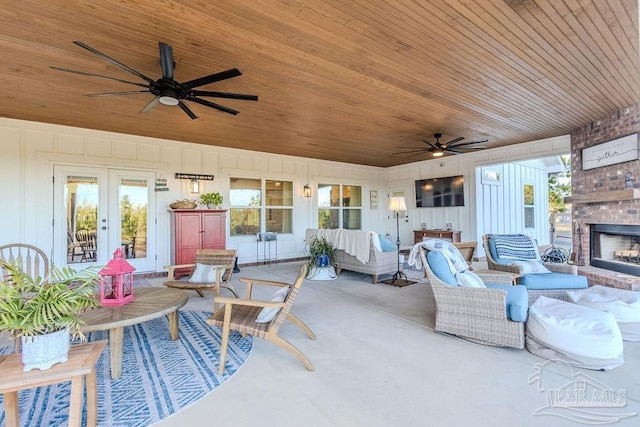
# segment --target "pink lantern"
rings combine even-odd
[[[136,269],[128,263],[123,257],[121,249],[119,247],[114,253],[114,258],[102,269],[99,272],[101,279],[101,293],[100,297],[102,305],[109,306],[121,306],[134,300],[133,289],[133,273]]]

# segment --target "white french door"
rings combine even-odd
[[[156,176],[153,172],[100,168],[65,166],[54,166],[55,185],[54,194],[55,199],[54,230],[54,259],[57,266],[67,265],[76,268],[82,268],[92,265],[104,265],[112,258],[115,251],[119,248],[129,263],[139,271],[155,271],[155,193],[152,186]]]

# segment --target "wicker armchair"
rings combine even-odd
[[[469,288],[449,285],[438,278],[427,263],[426,251],[420,247],[419,254],[435,299],[436,315],[435,330],[455,335],[470,341],[486,345],[509,347],[523,349],[525,340],[524,322],[518,322],[508,319],[506,305],[507,291],[499,289],[477,288]],[[512,275],[503,273],[487,274],[477,274],[485,283],[511,285],[512,281]]]
[[[488,269],[498,271],[506,272],[514,274],[520,281],[525,272],[522,266],[500,263],[494,258],[490,249],[489,240],[489,235],[484,234],[483,237],[483,243]],[[574,289],[562,289],[554,288],[554,283],[549,281],[549,289],[528,289],[529,299],[529,305],[533,304],[538,297],[543,295],[547,297],[566,301],[570,301],[566,290],[576,290]],[[541,263],[550,271],[554,273],[559,273],[577,276],[578,272],[577,266],[573,265],[558,263]],[[584,281],[585,285],[583,288],[586,288],[586,278]]]
[[[222,338],[219,373],[224,374],[229,334],[231,330],[265,339],[285,349],[299,359],[309,371],[313,371],[314,367],[308,359],[293,345],[278,335],[279,330],[285,319],[290,321],[304,331],[310,339],[316,339],[315,334],[300,320],[290,312],[291,307],[307,273],[306,263],[301,269],[293,285],[286,283],[253,279],[240,278],[240,281],[246,283],[246,299],[237,299],[221,297],[215,297],[216,302],[225,304],[223,309],[213,314],[207,321],[210,325],[222,327]],[[251,299],[252,288],[254,284],[280,287],[291,286],[283,302],[263,301]],[[264,307],[273,308],[281,308],[272,320],[266,323],[255,322]]]
[[[165,266],[168,271],[168,280],[163,283],[165,286],[184,290],[195,290],[202,298],[204,290],[209,290],[213,291],[215,297],[219,296],[220,288],[224,288],[233,293],[235,297],[239,296],[237,292],[231,284],[231,279],[235,262],[236,250],[206,249],[199,249],[196,253],[193,264],[188,264]],[[202,282],[194,282],[191,278],[198,263],[210,266],[215,266],[215,280]],[[188,280],[176,280],[176,271],[191,269],[191,273]],[[219,304],[214,298],[214,312],[218,312]]]

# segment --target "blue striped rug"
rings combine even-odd
[[[109,346],[104,351],[97,363],[98,413],[98,425],[118,427],[146,426],[167,417],[194,402],[219,386],[232,376],[246,360],[252,348],[252,336],[243,337],[234,331],[230,335],[225,374],[218,375],[221,329],[212,327],[205,322],[211,313],[180,311],[180,339],[174,342],[170,338],[167,316],[124,328],[122,376],[115,380],[111,380]],[[20,391],[20,426],[67,426],[70,382]],[[108,339],[108,332],[102,331],[88,334],[89,341]],[[0,426],[5,425],[4,405],[0,405]],[[86,425],[86,406],[83,410],[83,425]],[[0,350],[0,355],[11,350],[5,348]]]

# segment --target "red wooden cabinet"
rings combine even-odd
[[[226,249],[226,235],[225,231],[226,219],[226,210],[217,210],[209,209],[205,210],[185,209],[170,210],[171,242],[171,258],[174,265],[193,263],[195,255],[198,249]]]

